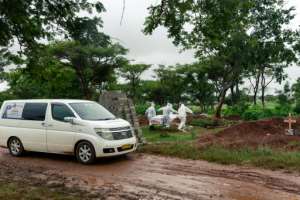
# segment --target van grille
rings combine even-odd
[[[128,131],[124,131],[112,132],[114,140],[118,140],[127,139],[133,137],[132,132],[131,130],[126,130]]]

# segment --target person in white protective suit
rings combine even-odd
[[[152,126],[152,121],[151,119],[156,116],[156,113],[155,106],[154,102],[152,102],[150,107],[146,110],[145,114],[147,117],[149,124],[149,126]]]
[[[173,109],[172,104],[168,103],[167,102],[167,106],[160,108],[159,111],[161,111],[162,109],[163,113],[163,117],[162,124],[168,128],[170,127],[171,119],[171,115],[174,113],[172,112],[177,113],[177,111]]]
[[[193,114],[193,111],[187,107],[183,104],[181,104],[178,110],[178,117],[180,120],[180,124],[178,126],[178,130],[184,131],[184,130],[186,123],[187,113],[189,113]]]

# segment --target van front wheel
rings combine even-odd
[[[18,138],[14,137],[10,139],[8,143],[8,146],[10,154],[14,156],[22,156],[24,152],[24,148],[21,141]]]
[[[87,142],[83,141],[85,142],[81,142],[77,145],[76,152],[76,157],[79,162],[83,164],[90,164],[94,163],[96,157],[95,152],[93,145],[88,142]]]

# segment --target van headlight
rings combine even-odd
[[[110,129],[100,128],[96,128],[95,131],[97,134],[98,135],[104,139],[109,140],[114,140],[114,138],[112,132],[111,133]]]

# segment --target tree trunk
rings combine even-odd
[[[257,103],[257,92],[258,91],[254,92],[253,99],[253,104],[256,105]]]
[[[231,97],[231,106],[234,105],[235,101],[235,96],[236,94],[234,92],[234,86],[232,86],[230,87]]]
[[[239,84],[238,82],[235,86],[236,94],[237,99],[239,102],[240,98],[241,94],[240,95]]]
[[[265,107],[265,90],[267,85],[266,84],[265,72],[264,67],[261,71],[261,100],[263,108]]]
[[[262,96],[261,94],[261,100],[263,108],[265,108],[265,87],[262,87],[262,93],[261,91]]]
[[[227,90],[223,90],[220,95],[219,98],[220,96],[219,101],[216,109],[215,116],[217,118],[221,118],[221,115],[222,107],[224,103],[226,95]]]
[[[253,88],[254,95],[253,96],[253,104],[256,105],[257,103],[257,97],[259,86],[261,74],[261,73],[260,71],[256,77],[255,84]]]

